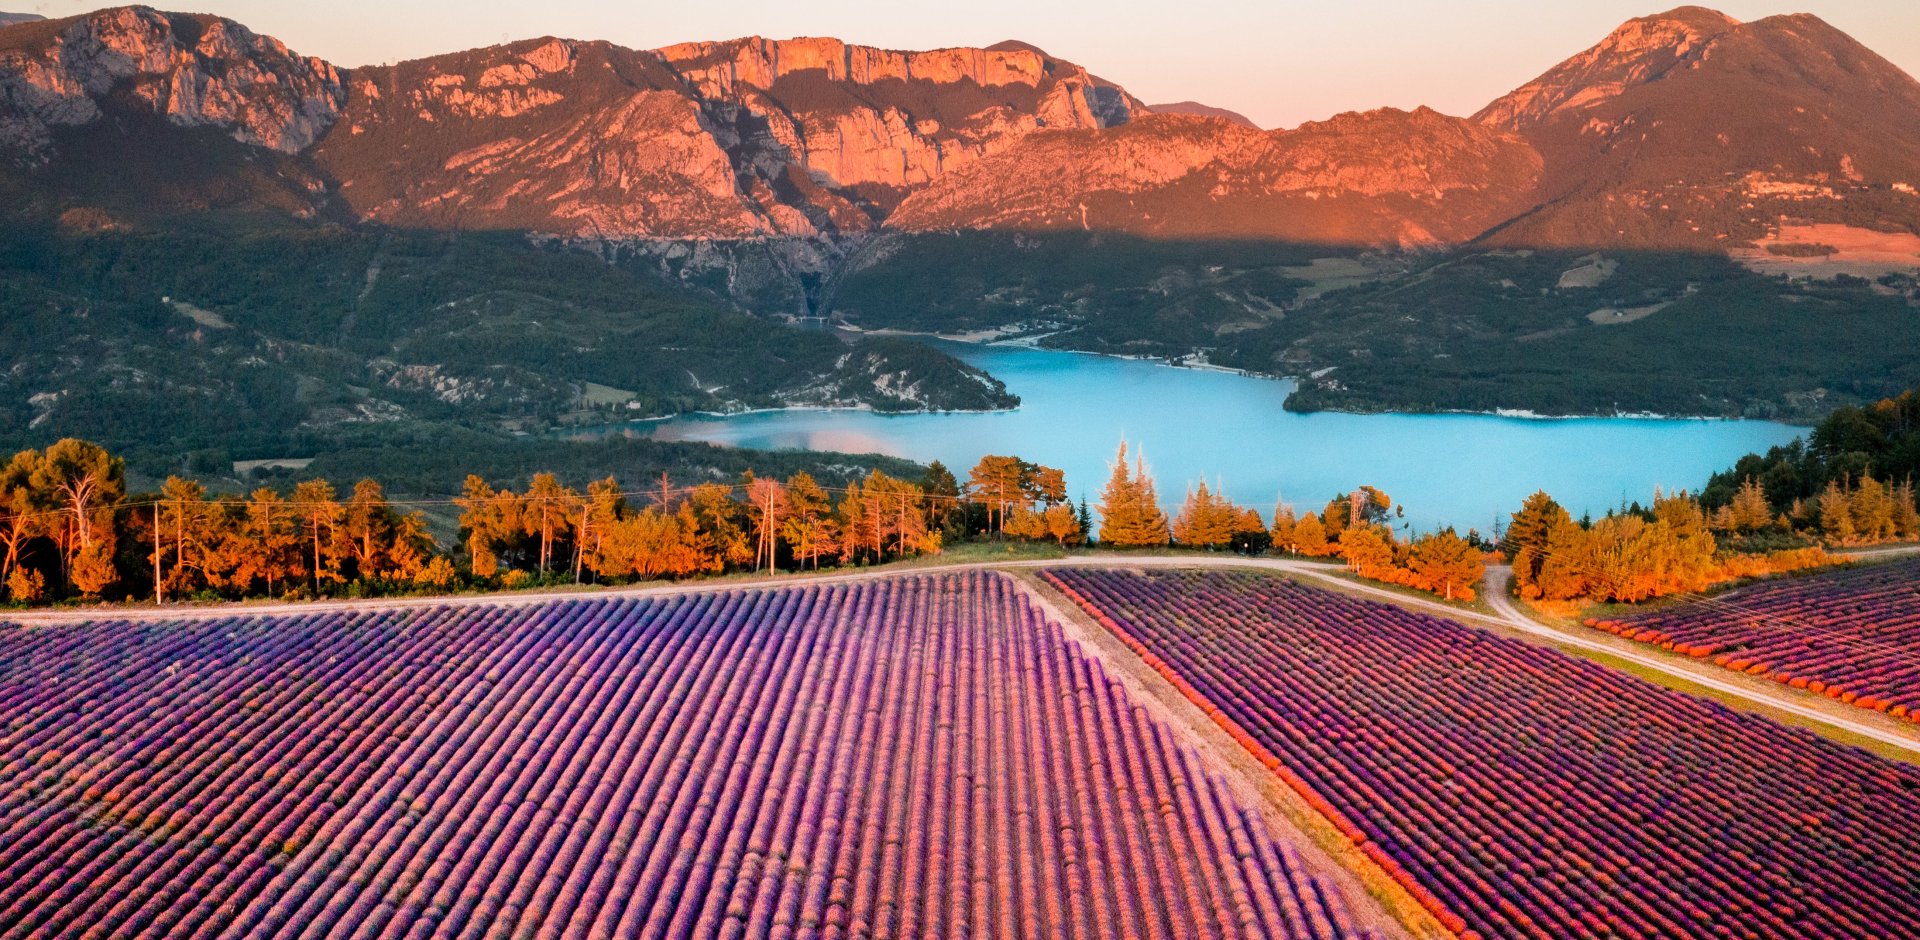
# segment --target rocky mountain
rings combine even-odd
[[[1123,92],[1076,67],[1024,46],[900,53],[821,39],[688,44],[655,51],[546,39],[353,73],[343,125],[315,150],[317,166],[342,183],[340,193],[358,217],[399,225],[523,228],[590,238],[722,238],[855,233],[870,230],[909,192],[1044,128],[1101,128],[1125,123],[1140,106]]]
[[[1228,109],[1211,106],[1195,101],[1182,101],[1149,105],[1147,109],[1154,114],[1176,114],[1223,119],[1246,128],[1258,130],[1258,125],[1250,119],[1239,113]]]
[[[1024,230],[1087,229],[1180,238],[1246,237],[1324,245],[1427,247],[1467,240],[1526,206],[1541,169],[1538,158],[1519,137],[1423,109],[1413,112],[1386,110],[1346,115],[1284,131],[1261,132],[1218,118],[1155,115],[1106,132],[1064,131],[1035,134],[1008,151],[935,182],[908,199],[888,222],[893,228],[911,231],[990,228]]]
[[[38,14],[12,13],[0,12],[0,28],[20,23],[39,21],[45,18]]]
[[[98,208],[126,177],[186,208],[240,205],[303,216],[441,230],[501,229],[620,244],[796,239],[813,244],[781,252],[788,275],[830,280],[844,239],[884,230],[1085,228],[1178,237],[1253,237],[1413,249],[1488,239],[1504,245],[1655,247],[1743,244],[1767,236],[1781,215],[1903,229],[1920,221],[1920,84],[1849,37],[1808,15],[1741,23],[1697,6],[1639,19],[1468,119],[1384,110],[1264,133],[1239,116],[1189,102],[1149,108],[1117,85],[1023,43],[902,53],[820,38],[742,39],[638,51],[600,42],[539,39],[347,73],[226,20],[133,7],[11,27],[0,42],[0,178],[41,214]],[[192,131],[212,131],[243,149],[217,150]],[[219,160],[172,159],[198,147]]]
[[[1540,153],[1545,167],[1535,208],[1496,232],[1493,241],[1513,245],[1689,247],[1736,244],[1764,237],[1783,217],[1897,230],[1920,227],[1920,83],[1852,38],[1811,15],[1780,16],[1747,23],[1696,6],[1631,21],[1598,44],[1487,107],[1474,117],[1486,126],[1520,134]]]
[[[166,14],[143,8],[122,8],[70,19],[19,24],[0,37],[0,148],[22,162],[44,164],[54,159],[53,130],[95,124],[117,111],[151,114],[179,128],[217,128],[241,143],[291,155],[307,150],[330,129],[346,99],[340,71],[318,59],[296,56],[277,40],[257,35],[230,20],[191,14]]]

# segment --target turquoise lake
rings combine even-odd
[[[1380,487],[1406,509],[1407,519],[1417,530],[1448,524],[1487,531],[1533,491],[1545,488],[1577,515],[1650,498],[1657,487],[1697,489],[1740,456],[1794,440],[1804,429],[1768,422],[1640,419],[1538,419],[1469,415],[1293,414],[1281,407],[1294,385],[1289,382],[1093,355],[1023,348],[942,344],[943,348],[1002,379],[1024,402],[1016,411],[985,414],[881,415],[857,411],[778,411],[725,417],[691,416],[624,426],[631,433],[663,440],[709,442],[739,447],[874,453],[945,463],[961,477],[983,453],[1010,454],[1066,470],[1073,495],[1095,500],[1122,437],[1143,450],[1164,502],[1176,505],[1188,486],[1204,479],[1267,515],[1277,499],[1316,509],[1334,495],[1365,483]]]

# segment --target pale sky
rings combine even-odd
[[[813,35],[899,49],[986,45],[1006,39],[1022,39],[1115,81],[1150,103],[1191,99],[1240,111],[1266,127],[1287,126],[1349,110],[1426,105],[1451,114],[1468,114],[1598,40],[1625,19],[1669,8],[1654,0],[1318,0],[1184,0],[1180,2],[1016,0],[961,0],[947,3],[765,0],[462,0],[149,0],[157,5],[225,15],[341,66],[386,63],[549,34],[651,48],[689,40]],[[1743,21],[1792,11],[1817,14],[1914,74],[1920,74],[1920,3],[1915,0],[1731,0],[1716,7]],[[101,7],[99,0],[0,0],[0,9],[62,17]]]

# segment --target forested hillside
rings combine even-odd
[[[910,409],[991,409],[1016,403],[996,381],[930,348],[895,340],[848,345],[828,333],[800,330],[716,306],[657,280],[556,245],[541,247],[510,234],[453,234],[287,227],[76,232],[63,227],[16,227],[0,231],[0,340],[15,353],[0,380],[0,446],[17,447],[62,436],[88,436],[135,456],[217,451],[239,460],[316,456],[330,439],[347,440],[402,423],[444,423],[495,433],[709,410],[807,405]]]

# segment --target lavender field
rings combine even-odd
[[[783,590],[558,602],[529,607],[449,606],[289,616],[0,629],[0,936],[17,937],[1360,937],[1338,898],[1180,743],[1003,576],[980,573]]]
[[[1276,772],[1315,795],[1356,844],[1375,846],[1484,937],[1920,938],[1920,771],[1557,652],[1449,621],[1257,574],[1058,569],[1046,576],[1186,690],[1211,705]]]

